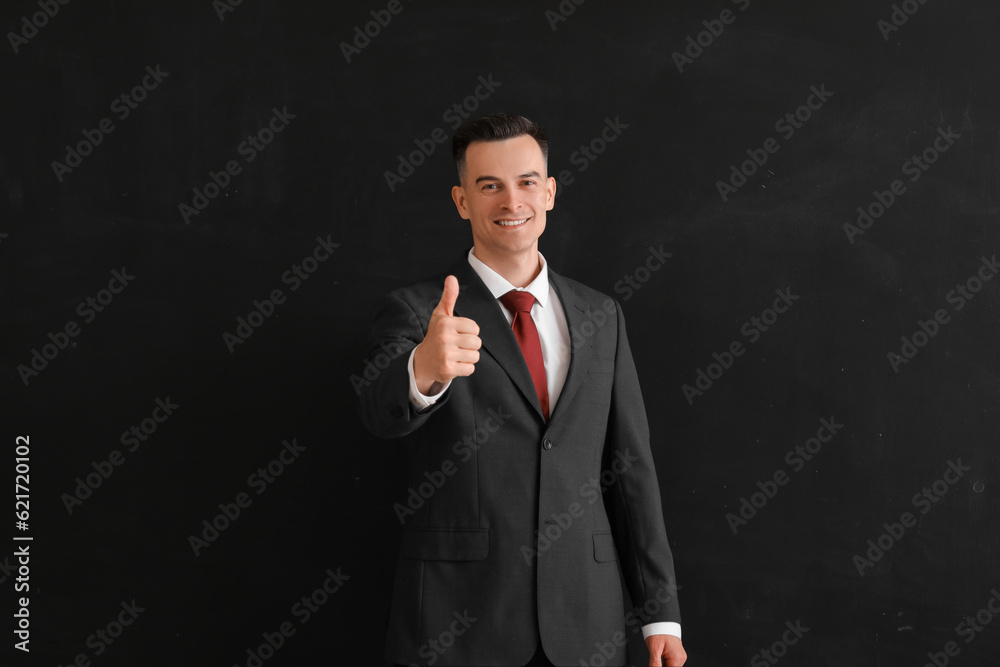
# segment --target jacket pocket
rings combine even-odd
[[[597,562],[608,562],[617,560],[617,556],[613,536],[609,530],[602,532],[597,532],[593,533],[594,557]]]
[[[487,558],[489,551],[489,534],[487,529],[416,529],[403,531],[401,554],[403,558],[426,560],[461,561],[481,560]]]
[[[599,374],[604,373],[614,373],[615,369],[615,363],[614,359],[597,358],[592,360],[588,367],[588,373],[595,373]]]

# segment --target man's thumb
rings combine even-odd
[[[454,308],[459,292],[459,286],[456,276],[448,275],[445,280],[442,296],[437,308],[441,310],[445,316],[453,316],[454,312]]]

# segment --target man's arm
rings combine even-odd
[[[437,409],[447,402],[447,388],[454,377],[471,374],[479,357],[479,328],[471,319],[452,316],[459,289],[457,280],[450,275],[446,280],[441,299],[432,313],[425,334],[413,309],[399,297],[391,295],[378,303],[373,316],[367,346],[367,363],[362,377],[353,381],[358,394],[360,415],[367,428],[375,435],[387,438],[404,436],[417,428]],[[431,392],[435,392],[431,401],[425,400]]]
[[[392,438],[404,436],[419,427],[434,410],[419,412],[409,399],[409,361],[415,347],[423,340],[424,334],[414,310],[399,297],[390,294],[375,305],[367,340],[364,371],[351,379],[357,394],[359,415],[370,432],[379,437]],[[435,404],[438,409],[447,402],[449,394],[445,393]]]
[[[681,623],[672,555],[664,527],[659,489],[650,446],[648,426],[638,378],[629,345],[621,306],[616,301],[617,321],[617,337],[614,379],[604,454],[605,468],[616,472],[614,481],[605,492],[605,498],[626,584],[635,606],[642,610],[642,620],[656,635],[643,631],[647,645],[651,650],[651,665],[661,663],[652,661],[652,649],[670,650],[670,660],[665,665],[683,664],[679,638],[662,633],[666,627],[660,623]]]

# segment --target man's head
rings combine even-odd
[[[537,124],[525,118],[508,114],[496,114],[470,121],[456,131],[453,140],[453,153],[458,171],[460,184],[452,188],[452,196],[461,217],[470,220],[477,256],[492,267],[519,257],[533,259],[537,250],[537,241],[545,227],[546,212],[554,207],[555,179],[547,176],[547,138]]]
[[[540,150],[547,170],[548,142],[545,133],[536,123],[524,117],[505,113],[499,113],[471,120],[458,129],[452,139],[452,148],[459,179],[459,184],[463,186],[466,170],[466,155],[469,145],[475,142],[486,142],[506,140],[526,135],[534,139]]]

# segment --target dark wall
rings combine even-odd
[[[922,665],[996,665],[1000,640],[987,603],[1000,604],[997,519],[998,335],[997,229],[1000,133],[996,32],[1000,8],[989,0],[878,2],[490,3],[408,2],[393,16],[384,2],[299,4],[246,0],[239,4],[71,2],[29,29],[38,2],[5,3],[0,64],[4,110],[0,250],[3,281],[3,475],[12,489],[17,435],[30,436],[30,522],[26,532],[11,526],[0,559],[6,636],[11,637],[18,596],[15,550],[30,543],[30,656],[6,645],[0,664],[71,664],[79,654],[99,665],[238,665],[284,623],[295,631],[266,664],[379,664],[399,527],[392,505],[406,499],[398,443],[371,438],[356,417],[350,375],[361,373],[366,321],[376,297],[449,266],[472,242],[448,195],[455,178],[448,145],[460,105],[529,115],[551,134],[550,168],[562,183],[540,247],[554,269],[616,297],[624,306],[649,418],[668,531],[676,556],[690,665],[843,665]],[[298,602],[323,585],[328,570],[340,575],[341,588],[307,616]],[[360,50],[343,53],[374,12],[392,19]],[[324,243],[323,261],[305,261],[307,280],[290,273]],[[256,476],[285,450],[277,476]],[[671,256],[648,272],[651,247]],[[240,332],[238,317],[260,324]]]

